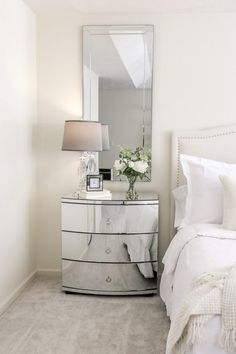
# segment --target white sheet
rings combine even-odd
[[[128,252],[132,261],[138,260],[145,262],[149,262],[153,259],[157,259],[157,238],[155,234],[151,235],[144,234],[142,235],[136,235],[133,237],[123,235],[123,241],[127,246]],[[132,209],[132,207],[126,209],[126,232],[128,233],[133,231],[135,225],[137,230],[149,230],[151,229],[154,233],[157,229],[157,211],[156,206],[146,205],[144,209],[143,207]],[[145,278],[153,278],[154,276],[153,270],[157,271],[157,263],[141,263],[137,265],[139,269]]]
[[[154,234],[148,237],[144,234],[145,235],[136,235],[132,237],[129,236],[131,235],[123,235],[123,243],[127,245],[128,252],[130,256],[131,261],[139,260],[145,262],[149,262],[147,263],[143,263],[137,264],[138,267],[141,272],[144,276],[146,278],[153,278],[154,276],[153,269],[153,265],[151,262],[151,250],[154,238],[155,238]]]
[[[161,281],[160,295],[166,304],[168,314],[171,318],[181,305],[183,299],[190,289],[191,281],[197,276],[204,272],[207,272],[222,266],[229,266],[235,263],[236,257],[236,232],[222,229],[220,225],[203,224],[199,224],[185,227],[177,233],[169,247],[163,260],[165,266]],[[197,345],[185,354],[226,354],[226,352],[219,348],[217,343],[220,327],[220,316],[215,316],[212,320],[208,322],[204,331],[206,340],[204,343]]]
[[[122,234],[122,241],[127,247],[128,253],[132,262],[147,262],[137,264],[138,268],[145,278],[154,278],[154,274],[153,271],[158,271],[157,262],[152,264],[150,260],[157,259],[157,238],[155,233],[157,230],[157,224],[158,218],[156,205],[146,205],[144,209],[142,205],[139,206],[126,208],[118,206],[111,208],[104,206],[102,208],[102,216],[99,227],[100,232],[111,233],[117,232]],[[124,234],[128,233],[132,233],[135,228],[141,233],[142,231],[144,234],[136,235],[131,237]],[[145,233],[145,230],[153,231],[153,235]],[[108,217],[111,223],[107,224],[107,222]]]

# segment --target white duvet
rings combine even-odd
[[[163,260],[164,266],[164,270],[161,281],[160,294],[166,305],[168,314],[172,319],[181,304],[183,299],[189,292],[193,278],[205,272],[210,272],[215,269],[234,264],[236,259],[236,232],[223,229],[220,225],[204,224],[197,224],[182,228],[176,235],[172,241],[167,251]],[[186,351],[186,354],[227,354],[217,344],[218,335],[220,330],[220,317],[216,316],[208,322],[204,331],[205,341]]]

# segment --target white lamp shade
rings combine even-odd
[[[102,151],[102,128],[101,123],[96,121],[76,120],[69,120],[65,121],[64,134],[63,141],[62,150],[67,151],[92,151],[90,152]]]
[[[102,150],[105,151],[110,150],[109,134],[109,130],[108,125],[102,124]]]

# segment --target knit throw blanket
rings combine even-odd
[[[167,342],[166,354],[185,354],[187,350],[191,348],[194,344],[203,340],[202,328],[210,318],[216,315],[221,315],[221,333],[219,337],[219,345],[227,352],[232,353],[236,353],[236,264],[231,267],[220,269],[213,273],[204,273],[194,281],[190,292],[183,303],[180,310],[172,320]]]

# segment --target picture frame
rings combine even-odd
[[[103,176],[102,174],[99,174],[95,175],[87,175],[86,184],[86,190],[89,191],[103,191]]]

